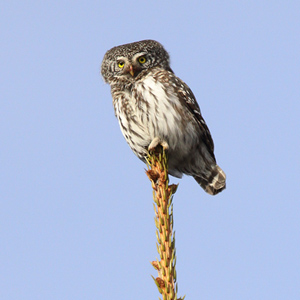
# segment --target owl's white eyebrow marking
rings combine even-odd
[[[143,56],[147,54],[147,52],[140,52],[136,53],[134,56],[133,54],[132,60],[133,60],[138,57]]]
[[[127,61],[129,60],[125,57],[123,56],[119,56],[115,59],[118,61],[122,60]]]

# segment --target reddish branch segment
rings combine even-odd
[[[177,300],[177,295],[176,272],[175,268],[176,262],[175,237],[173,233],[173,208],[172,201],[173,195],[176,191],[178,185],[169,185],[168,175],[167,154],[160,147],[155,149],[155,151],[151,151],[148,161],[150,168],[146,173],[152,184],[154,201],[155,219],[157,243],[157,250],[161,259],[152,262],[153,267],[158,271],[158,276],[156,279],[153,277],[159,291],[162,295],[164,300]]]

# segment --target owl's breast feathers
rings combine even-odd
[[[159,70],[155,72],[151,71],[147,76],[136,82],[132,92],[132,99],[134,103],[134,110],[138,118],[146,128],[151,139],[152,139],[158,136],[168,142],[171,150],[174,150],[180,146],[184,137],[190,136],[191,138],[195,138],[195,124],[192,122],[187,110],[183,108],[177,93],[175,92],[175,88],[171,83],[169,74],[173,73],[163,70]],[[186,143],[191,142],[187,138]],[[185,147],[187,148],[192,145],[186,145]]]
[[[171,149],[183,151],[183,155],[195,147],[199,140],[206,145],[208,151],[211,157],[215,160],[214,153],[214,145],[208,128],[202,117],[199,106],[191,90],[182,80],[175,76],[173,72],[164,70],[159,68],[155,68],[135,83],[132,89],[132,100],[134,111],[138,118],[148,131],[149,136],[154,139],[155,135],[167,140]]]

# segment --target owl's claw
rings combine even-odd
[[[168,150],[169,148],[169,146],[167,142],[158,137],[155,137],[151,142],[149,146],[148,147],[148,151],[152,151],[153,150],[159,145],[161,145],[162,146],[164,150]]]

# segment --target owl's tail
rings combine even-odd
[[[212,195],[215,195],[222,191],[226,186],[226,176],[223,170],[217,165],[215,165],[210,174],[207,178],[205,178],[198,176],[193,176],[195,179],[206,192]]]

